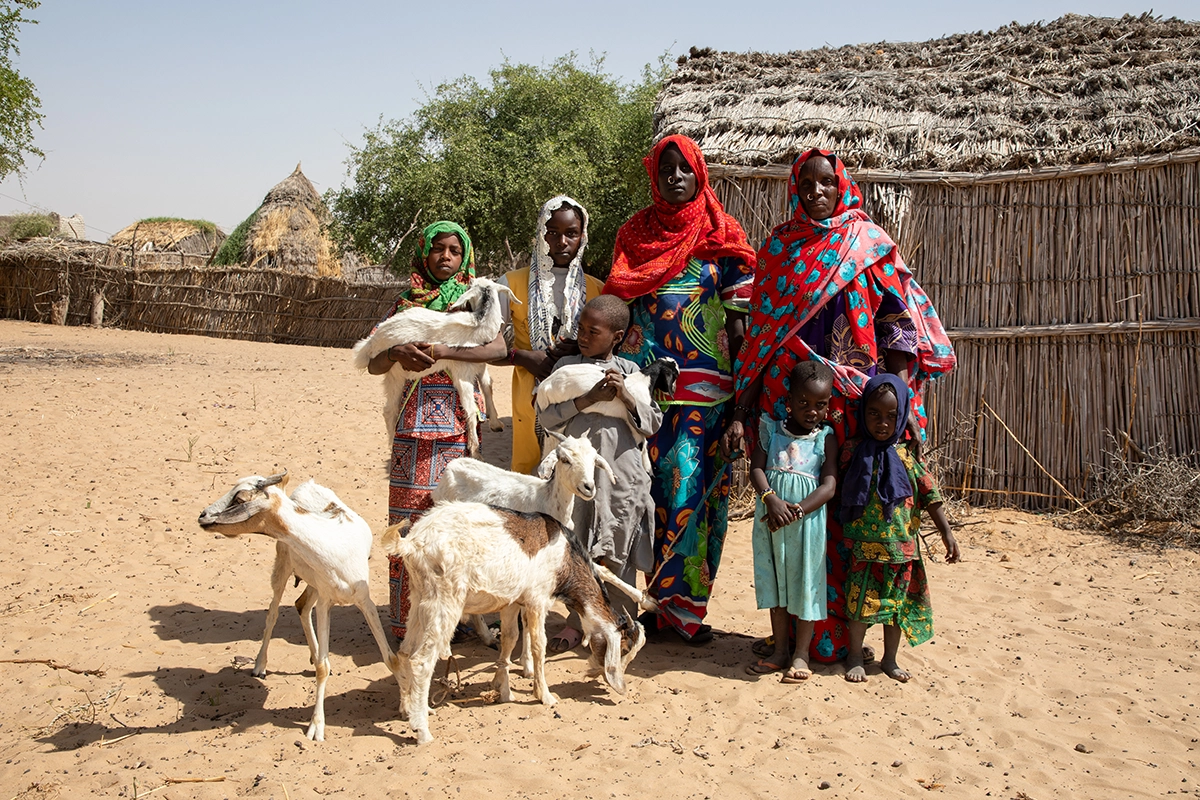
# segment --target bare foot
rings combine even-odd
[[[899,682],[903,683],[909,681],[911,676],[908,672],[898,666],[895,659],[885,659],[880,663],[881,670],[884,674]]]
[[[805,682],[812,676],[812,672],[807,663],[802,657],[796,657],[790,667],[785,672],[781,679],[781,683],[788,684],[797,684]]]
[[[863,664],[863,658],[861,653],[849,655],[846,660],[847,671],[844,677],[847,682],[858,683],[866,682],[867,678]]]

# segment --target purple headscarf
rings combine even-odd
[[[870,498],[871,479],[878,469],[876,492],[883,505],[884,520],[889,520],[897,506],[914,493],[906,468],[893,446],[905,435],[909,405],[909,389],[899,376],[888,373],[879,373],[869,380],[863,391],[857,414],[859,430],[864,436],[852,454],[842,487],[842,522],[859,519]],[[894,432],[886,441],[877,441],[866,430],[866,406],[868,398],[886,384],[893,388],[897,399],[897,418]]]

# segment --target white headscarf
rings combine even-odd
[[[586,282],[582,267],[582,260],[588,241],[588,213],[580,203],[564,194],[553,198],[544,204],[539,214],[533,246],[529,280],[529,293],[528,328],[531,348],[535,350],[549,349],[557,340],[576,339],[579,315],[586,300]],[[556,315],[553,293],[554,278],[551,270],[554,266],[545,237],[548,222],[552,214],[565,205],[572,207],[578,211],[582,220],[582,236],[578,252],[568,266],[564,294],[564,306],[560,315]],[[553,324],[556,316],[561,319],[561,326],[555,338]]]

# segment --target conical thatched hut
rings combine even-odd
[[[212,255],[227,237],[215,224],[202,220],[190,220],[171,218],[149,218],[130,225],[113,235],[109,240],[108,244],[127,250],[131,248],[137,253],[158,252],[172,252],[206,256]]]
[[[933,392],[944,480],[974,500],[997,499],[1029,505],[1070,504],[1087,489],[1112,437],[1130,452],[1162,442],[1171,453],[1200,450],[1200,414],[1185,403],[1200,387],[1200,24],[1144,16],[1110,19],[1077,16],[918,43],[881,43],[773,55],[698,52],[667,81],[656,111],[656,134],[686,133],[703,145],[717,193],[756,241],[784,218],[787,178],[793,158],[813,145],[838,151],[862,185],[870,213],[890,230],[955,338],[961,366]]]
[[[322,276],[341,276],[341,266],[334,256],[334,249],[326,229],[329,219],[329,212],[323,201],[298,164],[294,172],[268,192],[259,208],[237,227],[217,258],[217,263],[242,263],[251,267],[271,267],[298,273]]]

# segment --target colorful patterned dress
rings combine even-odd
[[[859,520],[843,522],[844,545],[849,554],[849,568],[845,583],[846,611],[849,619],[867,623],[899,626],[912,647],[927,641],[933,636],[932,614],[926,574],[920,551],[920,512],[943,501],[938,486],[923,464],[912,455],[905,444],[893,445],[904,465],[913,487],[913,495],[895,508],[890,520],[884,518],[884,509],[876,491],[877,473],[872,476],[868,501]],[[850,440],[841,451],[841,466],[844,473],[858,440]]]
[[[467,418],[456,389],[446,372],[437,372],[409,385],[394,434],[389,469],[388,525],[394,525],[405,519],[416,519],[433,505],[431,495],[448,463],[466,454]],[[409,586],[402,559],[389,555],[389,614],[392,631],[400,639],[405,635],[409,603]],[[476,391],[477,409],[484,408],[482,396]],[[480,425],[478,418],[470,424]]]
[[[659,625],[670,625],[688,639],[699,633],[718,568],[726,532],[730,478],[728,466],[720,452],[719,440],[728,422],[733,380],[725,323],[727,309],[744,312],[752,278],[751,268],[739,259],[728,257],[711,261],[691,258],[683,271],[654,291],[630,302],[631,326],[618,354],[643,366],[660,357],[673,357],[681,368],[675,396],[664,403],[664,419],[657,435],[648,441],[654,472],[652,491],[656,507],[655,543],[655,570],[648,582],[650,592],[660,603]]]
[[[824,620],[826,616],[826,506],[822,507],[773,532],[768,529],[766,504],[761,497],[756,503],[752,536],[756,598],[758,609],[786,608],[789,613],[803,620]],[[818,488],[825,457],[826,438],[833,430],[823,425],[807,435],[797,436],[787,430],[785,423],[763,415],[759,422],[758,446],[768,455],[764,471],[770,488],[785,502],[798,503]]]

